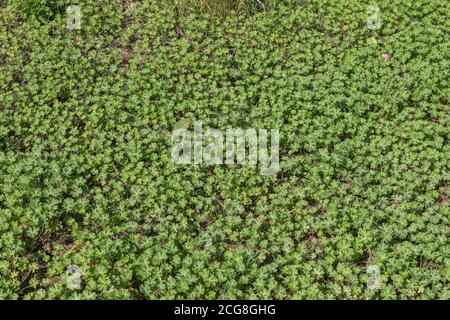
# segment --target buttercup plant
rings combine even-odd
[[[275,1],[246,1],[230,3],[210,0],[162,1],[131,1],[9,0],[0,3],[0,299],[450,299],[449,219],[450,213],[449,74],[450,66],[448,0],[420,0],[330,1],[323,0]],[[172,135],[178,129],[186,129],[192,162],[180,165],[171,160],[175,145],[183,153],[183,130],[173,142]],[[80,29],[67,30],[67,5],[80,5]],[[81,267],[81,285],[67,285],[67,269],[71,264]],[[377,30],[376,10],[367,11],[370,5],[379,7],[380,26]],[[264,139],[261,128],[267,139],[262,158],[258,150]],[[195,128],[195,121],[201,123],[201,143]],[[278,149],[275,142],[271,129],[278,130]]]

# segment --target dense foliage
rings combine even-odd
[[[278,2],[274,8],[218,15],[192,10],[184,14],[172,6],[150,1],[100,0],[78,1],[82,11],[81,30],[67,30],[65,7],[73,1],[0,1],[0,298],[6,299],[106,299],[234,298],[265,299],[400,299],[450,298],[449,193],[450,166],[449,129],[449,4],[448,0],[380,0],[376,2],[311,0]],[[171,133],[180,121],[189,125],[198,120],[213,128],[279,128],[281,169],[276,176],[260,176],[258,168],[249,166],[176,166],[170,159]],[[373,291],[366,287],[368,265],[381,267],[382,289]],[[367,6],[375,4],[381,9],[381,29],[367,29]],[[67,287],[67,267],[77,265],[82,272],[82,286],[79,290]]]

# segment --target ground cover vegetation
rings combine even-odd
[[[0,298],[5,299],[367,299],[450,299],[449,194],[449,8],[448,0],[304,1],[158,1],[94,0],[76,1],[0,0]],[[175,165],[171,160],[171,131],[180,126],[192,127],[195,120],[213,128],[277,128],[280,132],[280,169],[275,176],[261,176],[257,167],[242,165]],[[67,29],[67,5],[79,5],[81,14],[80,29]],[[382,286],[376,290],[367,287],[367,266],[379,266]],[[380,7],[381,28],[367,27],[368,5]],[[67,286],[68,267],[81,272],[81,288]]]

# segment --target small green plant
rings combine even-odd
[[[248,13],[252,13],[272,8],[279,0],[170,0],[169,3],[181,13],[208,13],[223,16],[233,12],[236,14]]]
[[[30,18],[35,18],[39,20],[48,20],[54,18],[57,14],[61,14],[64,9],[64,4],[68,1],[60,0],[10,0],[11,2],[18,6],[20,11],[25,17]]]
[[[374,10],[367,10],[373,1],[345,0],[253,1],[174,1],[169,5],[147,0],[84,0],[80,2],[11,0],[0,8],[0,299],[450,299],[450,247],[449,242],[450,192],[450,152],[448,0],[376,0]],[[262,176],[258,167],[244,165],[180,165],[171,160],[173,129],[194,129],[197,121],[223,132],[231,128],[267,128],[279,129],[279,169],[275,175]],[[80,29],[70,29],[71,24],[58,16],[69,4],[80,5]]]

